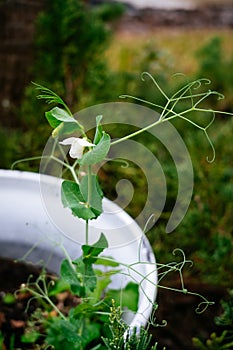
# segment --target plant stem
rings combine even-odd
[[[69,168],[70,171],[76,183],[79,184],[79,181],[74,168],[76,165],[76,163],[74,163],[74,165],[70,167]]]
[[[88,245],[89,239],[89,220],[86,220],[85,233],[85,241],[86,245]]]
[[[63,320],[66,320],[66,317],[64,315],[57,307],[47,295],[44,297],[45,299],[52,307]]]
[[[91,194],[92,190],[92,168],[90,164],[88,167],[88,196],[87,201],[89,208],[91,205],[91,198],[92,192]]]
[[[126,136],[116,140],[111,143],[111,146],[118,144],[128,139],[136,136],[152,128],[153,127],[158,125],[164,122],[172,119],[176,117],[178,115],[174,115],[165,119],[160,119],[153,123],[141,129],[137,130],[137,131]]]
[[[43,298],[57,313],[63,320],[66,320],[66,318],[64,314],[60,311],[50,298],[47,293],[48,293],[47,288],[43,289],[41,287],[38,283],[37,281],[34,285],[37,289],[38,291],[35,290],[29,286],[24,289],[28,291],[31,293],[38,299],[42,302]],[[46,286],[45,280],[44,282],[42,279],[43,285],[44,286]]]
[[[90,207],[91,207],[92,185],[92,168],[90,164],[88,167],[88,191],[87,206]],[[86,226],[85,233],[86,231],[85,238],[86,243],[88,246],[89,238],[89,220],[86,220]]]

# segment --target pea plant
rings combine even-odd
[[[85,221],[85,241],[82,245],[82,255],[73,261],[66,252],[66,258],[62,261],[60,269],[60,277],[49,279],[43,271],[35,282],[30,281],[22,287],[21,292],[29,291],[47,310],[46,318],[38,310],[33,314],[24,338],[25,342],[39,343],[41,349],[53,348],[57,350],[112,349],[138,349],[143,350],[150,349],[155,350],[158,346],[150,344],[151,336],[143,329],[132,329],[121,319],[124,307],[130,306],[133,311],[137,311],[138,291],[143,288],[142,283],[138,284],[131,282],[117,292],[109,287],[112,275],[123,273],[120,269],[124,268],[131,277],[136,274],[140,275],[136,265],[144,262],[140,261],[128,265],[103,254],[109,244],[103,229],[95,244],[90,244],[90,221],[98,218],[103,212],[103,193],[95,166],[106,159],[111,148],[142,133],[174,119],[180,119],[191,124],[203,132],[212,149],[213,155],[211,162],[215,157],[215,150],[207,131],[214,121],[216,111],[202,107],[202,102],[214,94],[218,99],[223,97],[215,91],[203,89],[210,82],[203,78],[186,84],[170,97],[166,94],[154,78],[149,73],[143,73],[142,78],[151,78],[155,86],[165,99],[165,104],[161,105],[132,96],[125,95],[121,98],[129,98],[152,107],[160,113],[160,117],[152,123],[142,128],[115,140],[105,131],[102,122],[105,115],[97,115],[94,135],[92,140],[81,123],[75,117],[67,105],[57,94],[46,87],[36,84],[36,88],[39,92],[38,99],[44,100],[53,107],[44,114],[52,130],[52,135],[55,145],[63,152],[64,147],[69,146],[69,156],[65,155],[62,161],[56,154],[44,155],[43,159],[59,162],[68,174],[68,179],[64,179],[61,186],[61,197],[63,206],[71,211],[74,217]],[[181,261],[163,264],[158,262],[153,269],[158,271],[158,282],[154,282],[154,288],[169,288],[162,285],[162,281],[168,274],[173,272],[178,273],[181,283],[181,287],[173,291],[200,297],[201,301],[196,312],[203,312],[211,303],[204,296],[188,290],[185,285],[182,272],[185,266],[191,264],[182,250],[176,249],[174,254],[179,254]],[[78,303],[68,311],[62,311],[56,304],[54,300],[55,295],[66,290],[78,299]],[[192,116],[194,112],[205,114],[212,114],[211,120],[204,126],[193,120]],[[147,279],[152,283],[149,276],[140,276],[142,281]],[[157,306],[154,300],[150,300],[155,310]],[[74,136],[75,131],[79,133],[78,137]],[[148,323],[157,323],[152,320]]]

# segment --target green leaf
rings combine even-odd
[[[75,268],[72,267],[67,259],[64,259],[61,264],[60,271],[61,278],[67,283],[69,284],[71,289],[73,293],[81,297],[85,296],[86,292],[86,290],[84,284],[83,277],[84,265],[82,261],[83,260],[77,259],[75,264]],[[78,268],[80,270],[78,274],[77,272]]]
[[[21,336],[21,338],[20,338],[22,343],[34,343],[39,339],[41,335],[38,331],[33,330],[31,331],[26,333]]]
[[[54,138],[59,136],[62,135],[70,134],[78,130],[82,130],[81,129],[78,124],[74,123],[76,122],[70,123],[60,122],[60,124],[53,130],[52,135]]]
[[[97,242],[92,245],[93,247],[105,249],[108,247],[108,242],[104,234],[102,232],[101,235]]]
[[[111,140],[109,135],[104,132],[103,131],[102,136],[98,144],[90,151],[84,154],[80,161],[79,160],[80,165],[92,165],[97,163],[103,160],[106,156],[107,155],[110,148],[110,144]]]
[[[74,123],[76,126],[77,129],[77,123],[75,119],[69,115],[67,111],[58,107],[55,107],[49,111],[46,112],[45,115],[51,127],[56,128],[63,122],[68,123]]]
[[[84,283],[86,288],[88,288],[90,292],[92,292],[94,291],[96,287],[97,281],[96,275],[92,266],[92,264],[86,264],[86,261],[85,264],[85,268]]]
[[[99,323],[91,321],[89,316],[86,318],[77,318],[72,316],[74,316],[73,312],[69,313],[69,323],[75,327],[76,329],[76,334],[78,334],[80,338],[79,342],[79,346],[78,349],[90,349],[90,346],[87,345],[92,342],[95,338],[96,339],[100,340],[100,334],[101,326]],[[71,338],[66,336],[67,340],[72,341],[73,341],[73,337]],[[72,332],[72,328],[71,326],[71,330]],[[72,346],[72,348],[70,350],[74,348]]]
[[[43,99],[49,104],[53,103],[61,105],[68,109],[67,105],[65,103],[60,96],[59,96],[53,91],[44,86],[41,85],[34,82],[31,82],[36,86],[36,90],[38,90],[42,93],[37,96],[38,99]]]
[[[69,318],[65,320],[62,320],[58,318],[53,318],[50,322],[49,326],[47,329],[46,344],[47,344],[57,350],[69,350],[92,349],[89,345],[95,338],[99,342],[100,338],[101,325],[95,322],[92,322],[88,319],[75,319],[69,316]]]
[[[86,324],[83,328],[82,337],[82,341],[83,349],[90,349],[90,345],[89,347],[88,344],[95,340],[95,339],[99,341],[100,339],[101,330],[101,326],[99,323],[95,322],[90,322],[92,323]]]
[[[98,258],[95,262],[96,265],[99,265],[113,267],[118,267],[120,264],[112,259],[111,257],[103,256],[102,257],[98,257]]]
[[[90,246],[91,245],[82,245],[83,255],[83,261],[85,265],[85,286],[86,284],[91,292],[92,292],[96,289],[97,285],[97,282],[96,273],[94,272],[93,265],[97,259],[99,254],[105,250],[108,246],[108,244],[106,238],[102,232],[101,235],[98,241],[94,244]]]
[[[85,220],[93,219],[97,217],[95,212],[89,207],[87,203],[83,197],[78,184],[72,181],[68,181],[66,180],[62,182],[61,195],[62,202],[64,207],[67,207],[71,209],[73,215]]]
[[[96,117],[96,130],[94,138],[94,144],[98,144],[100,142],[101,138],[103,135],[103,130],[101,125],[100,124],[100,123],[102,119],[102,115],[100,115]]]
[[[76,122],[72,115],[71,117],[70,115],[67,111],[58,107],[55,107],[46,113],[47,120],[48,119],[55,119],[59,121],[68,122]]]
[[[69,342],[73,343],[77,343],[81,341],[81,338],[77,331],[76,326],[69,322],[69,320],[61,320],[60,322],[61,328],[61,332],[66,340]]]
[[[122,307],[126,307],[131,310],[133,311],[137,311],[138,305],[138,300],[139,296],[138,289],[138,284],[132,283],[134,282],[129,282],[123,290],[119,294],[119,290],[108,290],[105,296],[111,300],[114,299],[117,305],[121,305]]]
[[[89,317],[89,315],[92,315],[96,310],[96,308],[91,304],[89,302],[87,303],[83,302],[85,303],[81,303],[75,307],[69,310],[69,316],[70,318],[79,319],[83,317]]]
[[[70,116],[68,112],[58,107],[55,107],[49,111],[45,113],[45,115],[51,127],[54,128],[52,135],[53,137],[57,137],[59,135],[64,134],[68,134],[80,129],[80,126],[72,116]]]
[[[80,286],[85,289],[81,290],[81,292],[85,293],[85,296],[88,292],[93,292],[96,287],[97,280],[96,275],[93,268],[91,263],[86,263],[86,261],[84,261],[83,257],[80,257],[72,262],[75,267],[76,279],[72,280],[73,276],[69,277],[69,274],[68,276],[69,280],[68,280],[71,284],[72,281],[71,287],[72,291],[76,293],[78,290],[79,286]],[[83,294],[79,296],[84,296]],[[63,272],[66,273],[66,271]],[[78,284],[77,282],[78,279]],[[66,280],[67,281],[67,277]]]
[[[91,296],[90,302],[94,303],[98,303],[100,306],[99,301],[102,300],[102,296],[105,295],[106,288],[107,288],[112,281],[112,279],[111,277],[116,274],[120,273],[120,270],[114,269],[105,271],[101,270],[95,269],[95,271],[97,278],[97,282],[96,287],[92,295]],[[105,300],[104,303],[105,305]]]
[[[64,180],[62,184],[62,202],[64,206],[64,207],[68,207],[72,208],[76,206],[77,202],[82,201],[84,201],[84,198],[83,198],[79,188],[79,185],[73,181]]]
[[[102,203],[103,193],[100,187],[97,176],[93,174],[94,175],[87,175],[82,178],[80,185],[80,190],[84,199],[87,202],[89,199],[89,203],[88,203],[92,210],[96,215],[97,218],[102,212]],[[90,194],[87,193],[90,191]]]
[[[58,127],[61,123],[62,122],[58,120],[53,116],[52,111],[53,110],[49,110],[51,111],[45,112],[45,115],[51,127],[54,128]]]
[[[83,260],[85,263],[86,264],[90,264],[94,263],[97,259],[99,254],[103,252],[108,246],[108,243],[106,238],[104,234],[102,232],[101,235],[99,239],[95,244],[91,245],[82,245],[83,255]]]
[[[3,303],[8,304],[14,304],[16,302],[16,298],[14,294],[10,293],[6,293],[3,297]]]
[[[58,295],[58,294],[68,290],[70,289],[70,285],[62,279],[57,279],[54,284],[50,284],[49,287],[49,293],[48,293],[50,297]]]

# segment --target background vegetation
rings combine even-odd
[[[219,101],[211,101],[212,107],[227,111],[233,112],[233,51],[231,30],[199,29],[201,30],[164,29],[138,34],[121,31],[115,32],[110,30],[115,14],[120,15],[123,11],[122,7],[116,7],[114,13],[108,5],[87,9],[82,1],[66,0],[66,7],[63,0],[49,0],[47,11],[39,16],[36,27],[35,48],[35,62],[31,69],[33,81],[45,85],[62,96],[74,111],[99,103],[118,100],[118,96],[123,93],[139,96],[150,101],[158,101],[161,97],[152,85],[140,82],[140,73],[146,70],[159,80],[167,94],[171,94],[180,85],[180,80],[172,78],[173,74],[179,72],[186,74],[190,80],[201,77],[212,79],[211,87],[224,94],[226,99]],[[194,267],[186,273],[189,279],[202,281],[211,285],[220,285],[227,289],[232,288],[233,234],[232,223],[233,201],[233,168],[232,145],[233,119],[218,116],[209,133],[216,147],[216,160],[211,164],[205,160],[210,151],[202,134],[186,124],[177,122],[176,126],[183,137],[192,158],[195,176],[193,199],[187,214],[175,233],[167,235],[164,230],[171,205],[176,199],[176,176],[168,155],[164,152],[159,153],[153,142],[145,134],[147,146],[161,158],[167,178],[169,193],[164,214],[148,235],[158,261],[165,262],[170,261],[172,249],[178,247],[184,250],[188,258],[194,260]],[[14,160],[34,155],[40,155],[50,132],[43,118],[43,106],[36,100],[34,88],[30,84],[25,91],[25,98],[18,112],[19,126],[15,129],[0,128],[0,136],[1,168],[9,168]],[[102,172],[102,181],[107,197],[114,198],[116,180],[122,176],[120,168],[110,168],[107,163]],[[133,169],[134,183],[137,199],[127,209],[132,216],[137,215],[145,200],[141,188],[146,185],[137,168]],[[38,166],[35,162],[19,164],[18,169],[37,171]]]

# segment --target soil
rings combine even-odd
[[[10,260],[0,258],[0,350],[34,350],[39,348],[30,343],[21,343],[21,337],[25,332],[27,322],[34,311],[39,310],[41,306],[35,298],[34,300],[29,292],[19,293],[20,286],[28,281],[30,276],[30,282],[36,281],[41,271],[35,268],[31,265],[28,265]],[[72,296],[67,292],[63,292],[54,297],[53,301],[58,308],[66,315],[71,306],[76,306],[79,302],[79,298]],[[15,300],[11,303],[6,303],[5,299],[7,295],[15,295]],[[43,329],[41,325],[37,325],[37,330],[43,334]],[[48,275],[49,280],[56,278],[56,276]],[[3,335],[4,341],[3,346],[1,343],[1,335]],[[47,315],[45,311],[43,311],[43,316],[46,317]],[[37,340],[37,344],[40,345],[40,340]],[[13,342],[13,349],[11,344]]]
[[[200,300],[196,297],[192,296],[188,296],[181,293],[169,291],[165,289],[159,290],[157,301],[158,301],[159,307],[155,315],[154,321],[160,325],[165,318],[167,325],[164,327],[150,328],[153,335],[153,341],[159,343],[158,350],[162,350],[165,345],[167,350],[192,350],[196,349],[192,343],[192,337],[198,337],[206,340],[215,329],[214,317],[222,312],[221,307],[220,300],[225,297],[226,291],[223,287],[199,283],[190,280],[186,287],[191,291],[202,293],[208,300],[216,302],[211,306],[202,314],[198,314],[194,311]],[[26,282],[31,274],[37,279],[39,271],[31,266],[20,263],[13,262],[5,259],[0,259],[0,330],[4,336],[4,344],[2,350],[9,350],[11,337],[14,336],[14,349],[26,350],[33,349],[32,345],[22,344],[19,339],[24,332],[26,323],[30,314],[39,306],[35,300],[30,303],[27,312],[25,312],[28,305],[28,301],[31,296],[26,294],[24,297],[16,297],[16,301],[12,304],[7,304],[3,302],[4,298],[7,293],[14,293],[20,288],[21,284]],[[178,287],[177,281],[168,284],[174,288]]]
[[[24,332],[26,322],[31,313],[35,310],[38,305],[36,304],[35,300],[31,302],[27,313],[24,311],[27,307],[28,301],[31,296],[27,294],[24,297],[16,296],[16,301],[11,303],[5,303],[4,300],[6,295],[13,294],[20,288],[21,284],[26,283],[30,275],[35,276],[32,278],[37,278],[40,272],[31,266],[18,263],[5,259],[0,259],[0,330],[4,338],[3,350],[8,350],[10,347],[10,343],[14,337],[14,347],[22,349],[31,349],[26,345],[22,345],[20,341],[20,337]]]
[[[157,301],[159,306],[156,314],[157,318],[155,321],[161,325],[163,320],[168,324],[164,327],[152,328],[153,340],[159,342],[158,350],[163,350],[163,346],[168,350],[192,350],[197,349],[194,345],[192,339],[197,337],[203,340],[207,340],[211,333],[219,331],[214,322],[214,318],[223,312],[220,301],[225,298],[227,293],[224,287],[200,283],[200,281],[188,281],[187,278],[185,287],[190,291],[200,293],[209,301],[213,301],[214,305],[209,306],[203,313],[199,314],[195,311],[200,301],[198,297],[186,295],[182,293],[166,290],[165,289],[159,290]],[[169,283],[169,286],[175,288],[180,288],[180,286],[175,280],[173,283]]]

